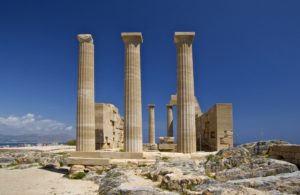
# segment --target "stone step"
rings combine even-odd
[[[102,165],[100,166],[109,165],[110,163],[110,159],[106,158],[90,158],[74,157],[69,157],[67,160],[67,164],[70,165],[89,165],[98,166]]]
[[[105,152],[101,151],[91,152],[80,152],[76,151],[76,152],[71,153],[71,157],[91,158],[100,158],[117,159],[143,159],[143,153],[141,152]]]

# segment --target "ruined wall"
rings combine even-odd
[[[300,145],[290,144],[282,144],[278,145],[274,145],[270,147],[269,152],[270,157],[276,158],[277,159],[284,160],[291,163],[296,164],[299,168],[300,166]]]
[[[123,148],[124,138],[124,122],[123,118],[119,115],[118,108],[111,104],[106,104],[99,103],[95,104],[95,135],[96,149],[100,149],[119,148]]]
[[[227,104],[223,103],[221,104],[216,104],[205,113],[200,116],[196,117],[196,132],[197,146],[197,150],[211,151],[215,151],[233,146],[233,135],[232,108],[232,104]]]

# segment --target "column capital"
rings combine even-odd
[[[174,106],[171,104],[167,104],[166,107],[168,108],[172,108]]]
[[[154,108],[155,106],[155,104],[148,104],[149,109],[150,108]]]
[[[186,43],[191,44],[193,41],[195,36],[195,32],[175,32],[174,37],[174,42],[175,44],[182,43]]]
[[[138,44],[142,43],[143,41],[142,33],[140,32],[123,32],[122,31],[121,36],[125,44],[131,43]]]
[[[77,38],[80,43],[86,42],[91,43],[93,43],[93,39],[91,34],[79,34],[78,33]]]

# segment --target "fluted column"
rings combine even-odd
[[[151,144],[155,144],[155,106],[154,104],[150,104],[148,105],[149,109],[149,143]]]
[[[95,112],[94,89],[94,46],[92,36],[89,34],[81,34],[77,36],[79,43],[79,54],[78,77],[77,104],[77,134],[76,136],[77,140],[76,151],[95,151]]]
[[[193,65],[192,48],[192,44],[195,34],[194,32],[175,32],[174,41],[176,45],[177,55],[177,144],[178,152],[189,153],[196,152],[196,138],[195,117],[194,94],[194,86]]]
[[[173,106],[169,104],[167,104],[167,137],[173,137],[173,109],[172,111]]]
[[[122,38],[124,42],[125,46],[125,95],[124,110],[125,114],[124,119],[124,128],[125,132],[124,141],[124,150],[127,152],[142,152],[142,118],[141,95],[141,81],[140,58],[140,45],[143,41],[141,33],[122,33]]]

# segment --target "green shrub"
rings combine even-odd
[[[216,179],[215,176],[216,175],[207,170],[205,170],[205,172],[206,176],[207,176],[213,179]]]
[[[161,158],[164,162],[165,161],[170,160],[168,159],[170,158],[165,156]]]
[[[65,156],[69,153],[65,152],[60,152],[56,153],[58,155]]]
[[[138,167],[146,167],[148,165],[146,164],[138,164]]]
[[[112,164],[111,167],[111,169],[113,169],[117,168],[117,165],[116,164]]]
[[[13,162],[9,164],[8,167],[13,167],[18,165],[18,163],[17,162]]]
[[[72,178],[73,179],[81,179],[85,177],[86,175],[87,174],[83,172],[79,172],[75,174]]]
[[[67,140],[66,145],[72,146],[76,146],[76,139],[73,139],[68,141]]]
[[[215,155],[209,154],[211,155],[206,156],[207,161],[217,162],[223,158]]]
[[[97,169],[96,172],[99,176],[100,175],[102,174],[104,170],[102,169]]]

